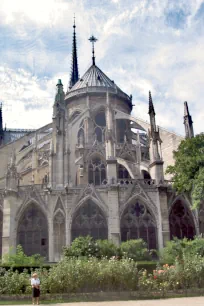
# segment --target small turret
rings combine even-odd
[[[17,172],[16,163],[16,156],[14,148],[13,150],[10,159],[10,161],[7,168],[6,179],[6,190],[9,191],[15,191],[16,193],[17,189],[19,176]]]
[[[193,123],[192,118],[189,112],[188,105],[188,104],[185,100],[184,105],[184,122],[185,130],[186,138],[190,138],[194,137]]]
[[[156,125],[155,112],[151,93],[149,90],[149,111],[148,113],[150,117],[150,128],[149,132],[150,152],[150,157],[151,163],[149,167],[150,169],[151,177],[156,180],[156,181],[159,185],[163,180],[164,178],[163,167],[163,162],[162,158],[161,145],[162,141],[160,137],[160,134],[159,129]]]

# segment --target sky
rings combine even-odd
[[[183,115],[183,103],[187,100],[194,124],[194,130],[196,134],[204,131],[204,0],[78,0],[0,0],[0,101],[3,105],[3,118],[7,128],[25,128],[29,129],[38,128],[52,121],[52,109],[56,88],[57,80],[61,77],[66,92],[70,74],[73,27],[73,16],[76,15],[76,26],[79,72],[81,77],[91,64],[91,45],[88,39],[92,34],[98,38],[95,48],[96,62],[97,66],[126,93],[133,96],[133,115],[148,121],[148,92],[151,90],[156,113],[156,121],[159,126],[184,136]]]

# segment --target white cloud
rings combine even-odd
[[[12,109],[21,114],[16,119],[15,112],[11,114],[6,109],[4,116],[9,126],[16,127],[27,127],[44,125],[51,120],[52,106],[55,85],[57,78],[63,77],[65,89],[68,81],[71,57],[72,30],[73,14],[76,13],[78,48],[80,75],[84,73],[91,63],[91,46],[87,38],[93,33],[99,39],[96,45],[96,62],[103,71],[123,90],[132,95],[135,106],[133,112],[136,116],[148,119],[148,91],[151,89],[157,115],[157,124],[172,129],[183,134],[183,101],[187,100],[192,114],[196,133],[203,131],[203,101],[204,91],[202,82],[204,78],[204,58],[203,25],[202,18],[196,19],[197,13],[203,1],[199,0],[179,1],[139,0],[113,1],[105,0],[99,3],[86,0],[69,1],[61,0],[37,0],[33,1],[19,0],[1,0],[0,21],[2,40],[7,47],[2,48],[1,60],[4,64],[4,75],[0,69],[0,76],[3,80],[0,85],[1,98],[5,105],[12,105]],[[34,114],[38,114],[38,121],[33,121]],[[171,22],[167,21],[170,13]]]

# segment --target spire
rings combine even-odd
[[[95,56],[94,47],[94,43],[99,39],[96,38],[92,35],[89,39],[89,40],[92,44],[92,64],[95,65]]]
[[[185,100],[184,105],[184,122],[185,130],[186,138],[190,138],[194,137],[193,124],[192,118],[189,112],[188,105],[188,104]]]
[[[155,112],[153,103],[151,93],[151,91],[149,91],[149,110],[148,114],[151,114],[155,115]]]
[[[72,53],[72,61],[71,74],[70,78],[69,89],[71,89],[75,84],[78,81],[79,77],[78,67],[77,50],[76,35],[75,28],[76,30],[75,20],[75,16],[74,18],[74,23],[73,27],[74,31],[73,32],[73,36]]]

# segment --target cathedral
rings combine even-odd
[[[181,238],[185,237],[192,238],[201,232],[201,215],[190,209],[190,200],[185,194],[177,195],[172,188],[171,177],[165,174],[166,167],[174,163],[173,152],[184,138],[157,125],[152,93],[147,93],[149,122],[131,116],[133,105],[132,97],[123,92],[96,64],[94,46],[96,39],[93,35],[89,40],[92,44],[92,64],[82,77],[79,77],[77,52],[76,27],[74,23],[73,30],[72,63],[70,81],[66,90],[63,86],[62,81],[58,79],[53,106],[53,115],[49,124],[36,130],[3,129],[3,107],[0,108],[0,252],[2,256],[20,244],[27,255],[39,254],[51,262],[56,262],[61,259],[63,246],[69,246],[76,237],[89,235],[96,239],[111,239],[116,245],[125,240],[142,238],[147,243],[148,249],[161,249],[167,241],[175,237]],[[184,124],[186,137],[194,137],[193,124],[188,108],[187,102],[184,102]]]

